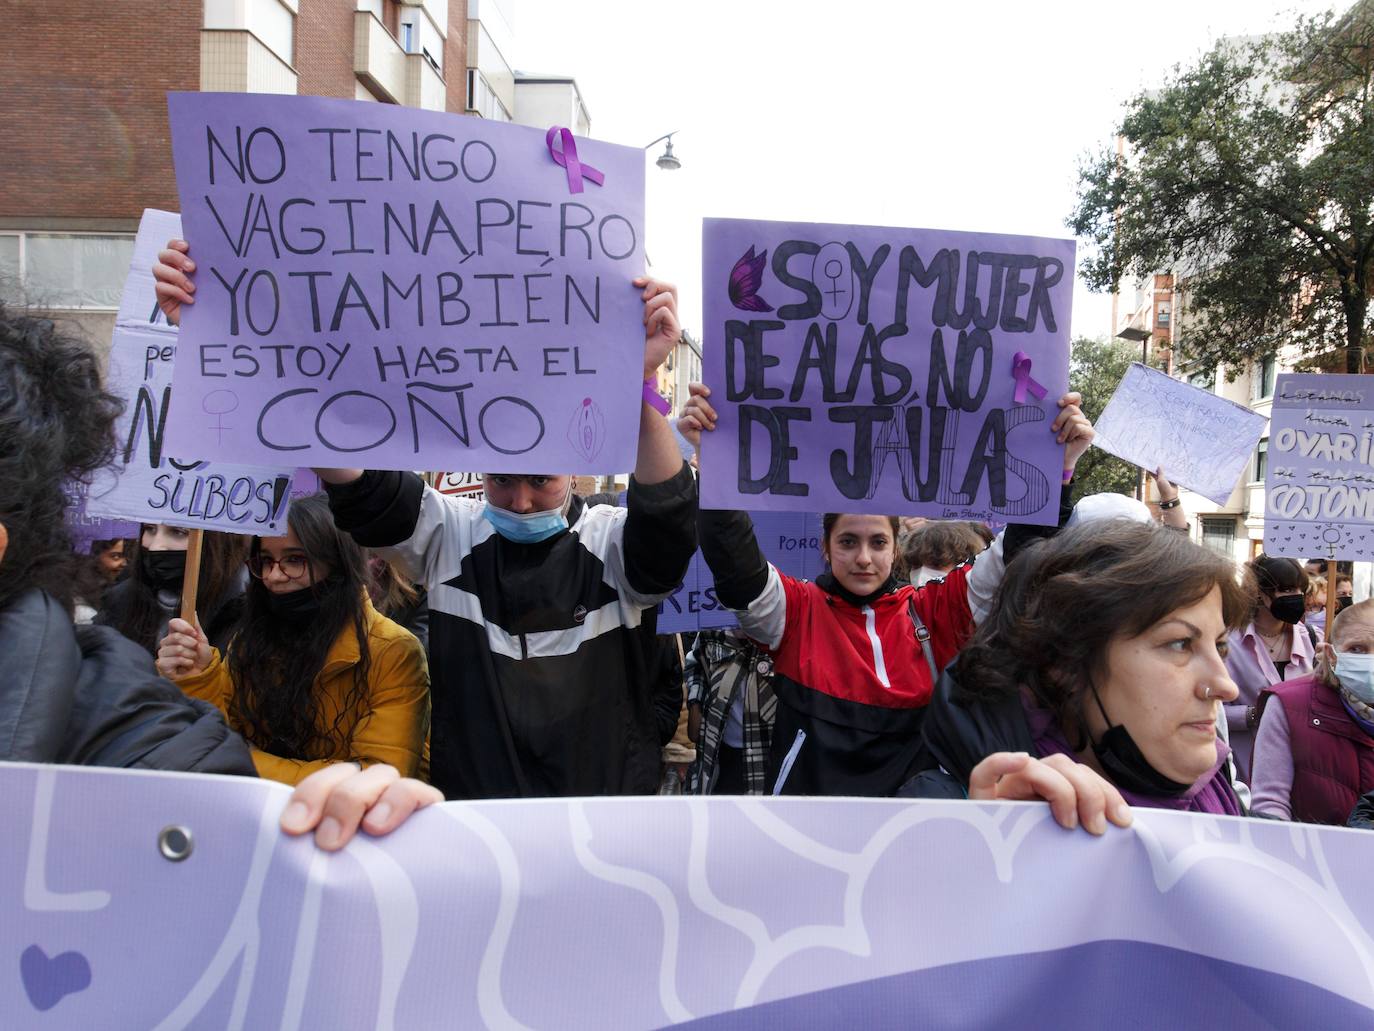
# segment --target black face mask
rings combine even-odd
[[[140,564],[143,578],[153,589],[180,590],[184,578],[187,552],[183,550],[173,551],[152,551],[146,550],[141,552]]]
[[[1107,777],[1119,788],[1135,794],[1154,797],[1177,798],[1192,786],[1174,781],[1160,773],[1146,760],[1124,725],[1114,725],[1106,713],[1095,688],[1092,694],[1109,728],[1099,740],[1092,743],[1093,752]]]
[[[1335,612],[1339,613],[1349,607],[1353,602],[1352,596],[1337,596],[1335,603]]]
[[[314,591],[307,587],[300,587],[293,591],[288,591],[284,594],[277,594],[271,591],[267,591],[267,609],[274,617],[288,623],[303,623],[318,615],[323,598],[319,591]]]
[[[1270,614],[1283,623],[1291,625],[1296,624],[1302,617],[1305,611],[1305,601],[1302,594],[1275,597],[1269,607]]]
[[[303,624],[317,617],[327,597],[341,586],[343,579],[332,576],[311,586],[301,587],[285,593],[267,592],[267,605],[270,613],[284,622],[295,625]]]

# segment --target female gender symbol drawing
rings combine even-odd
[[[208,427],[217,432],[217,443],[222,443],[222,435],[225,430],[230,430],[234,427],[223,425],[223,415],[236,411],[239,406],[239,400],[234,392],[226,389],[219,389],[207,393],[202,400],[202,408],[206,413],[217,417],[214,425]]]

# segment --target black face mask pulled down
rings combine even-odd
[[[1106,776],[1119,788],[1138,795],[1165,798],[1178,798],[1192,786],[1174,781],[1158,771],[1146,760],[1124,725],[1114,725],[1106,713],[1094,686],[1093,696],[1108,728],[1099,741],[1092,742],[1093,751]]]
[[[1301,619],[1305,611],[1305,600],[1302,594],[1275,597],[1269,606],[1269,612],[1275,618],[1288,625],[1294,625]]]
[[[336,586],[331,579],[310,586],[306,586],[282,593],[267,592],[266,596],[268,609],[272,616],[292,625],[301,625],[318,616],[326,597]]]
[[[183,550],[169,551],[154,551],[146,550],[141,552],[140,562],[143,579],[155,590],[180,591],[185,572],[187,552]]]

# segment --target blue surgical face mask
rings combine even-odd
[[[1345,652],[1333,649],[1335,656],[1334,672],[1342,688],[1350,697],[1368,705],[1374,706],[1374,655]]]
[[[488,500],[483,511],[483,516],[503,538],[517,543],[537,543],[555,536],[569,527],[564,511],[566,499],[564,504],[554,509],[520,515],[494,506]]]

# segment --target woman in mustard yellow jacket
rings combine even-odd
[[[248,561],[252,576],[241,621],[224,655],[211,648],[202,630],[176,618],[159,650],[157,668],[190,695],[218,706],[230,727],[246,737],[260,776],[292,784],[333,762],[387,763],[407,777],[426,774],[430,703],[428,670],[423,648],[412,634],[375,611],[368,597],[366,565],[362,552],[349,536],[335,530],[325,497],[317,495],[292,502],[286,537],[254,538]]]

